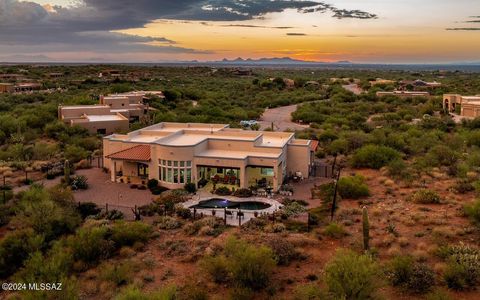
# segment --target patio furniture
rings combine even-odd
[[[235,185],[237,180],[236,176],[231,176],[230,179],[230,184]]]
[[[218,183],[220,181],[220,177],[218,175],[214,175],[216,176],[213,176],[212,181],[214,183]]]
[[[230,183],[229,182],[229,178],[231,178],[227,175],[225,175],[223,179],[223,183],[226,184]]]
[[[232,211],[227,210],[225,211],[225,215],[227,215],[231,217],[229,218],[233,218],[233,214]]]

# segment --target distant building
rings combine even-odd
[[[395,90],[397,91],[390,91],[392,92],[384,91],[380,91],[376,93],[377,97],[392,96],[394,96],[402,98],[406,98],[423,97],[430,97],[430,95],[428,92],[416,91],[401,91]]]
[[[436,82],[437,81],[431,82],[427,82],[422,80],[416,79],[418,80],[410,81],[400,81],[400,85],[402,88],[403,89],[408,89],[409,86],[413,87],[414,90],[430,89],[437,88],[442,86],[442,83]]]
[[[38,83],[19,83],[14,86],[14,92],[20,93],[25,92],[29,92],[38,91],[42,89],[42,84]]]
[[[140,121],[148,112],[149,108],[143,101],[151,95],[155,95],[159,97],[163,97],[163,93],[159,91],[139,91],[119,94],[115,94],[107,96],[100,96],[99,105],[58,106],[58,118],[66,124],[73,126],[78,125],[87,129],[92,133],[105,134],[111,134],[115,132],[128,130],[130,122]]]
[[[60,78],[64,76],[64,73],[56,72],[52,73],[50,73],[49,72],[48,77],[53,78]]]
[[[7,81],[16,81],[24,79],[24,76],[19,74],[0,74],[0,80]]]
[[[14,92],[14,85],[10,83],[0,83],[0,93],[10,93]]]
[[[443,109],[448,112],[457,114],[466,117],[471,117],[475,118],[480,116],[480,95],[474,96],[464,96],[457,94],[443,94]]]
[[[167,123],[160,123],[125,135],[117,134],[104,137],[103,150],[105,165],[109,170],[112,182],[145,183],[149,179],[157,179],[160,185],[172,189],[183,188],[186,183],[205,184],[209,182],[233,185],[242,188],[256,186],[271,187],[275,192],[290,174],[309,178],[312,169],[316,144],[309,140],[296,139],[294,133],[278,132],[247,131],[239,129],[232,129],[223,124]]]

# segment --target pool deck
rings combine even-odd
[[[268,208],[260,210],[240,210],[244,215],[241,221],[241,225],[247,222],[251,219],[255,218],[254,214],[256,211],[259,215],[264,214],[271,214],[279,210],[283,205],[277,201],[273,199],[267,198],[253,197],[245,198],[240,198],[232,196],[205,195],[200,194],[195,196],[187,202],[182,203],[183,207],[189,208],[200,203],[202,201],[208,200],[214,198],[219,198],[224,199],[229,201],[240,202],[248,202],[253,201],[266,203],[270,205]],[[215,216],[223,219],[225,210],[226,209],[222,208],[213,209],[209,208],[207,209],[196,209],[197,214],[202,214],[208,216],[212,216],[215,210]],[[226,217],[227,221],[227,225],[235,226],[239,226],[239,222],[237,214],[240,211],[237,209],[227,209],[228,212],[232,212],[232,215],[229,215]]]

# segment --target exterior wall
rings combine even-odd
[[[462,105],[461,110],[461,115],[467,117],[476,117],[480,116],[480,103],[478,104],[472,104],[466,103]]]
[[[288,145],[287,156],[287,171],[288,175],[292,175],[296,172],[301,172],[305,178],[309,176],[310,167],[311,159],[311,154],[309,146],[292,145]]]
[[[0,84],[0,93],[9,93],[14,92],[14,86],[11,84]]]
[[[122,131],[128,131],[129,127],[129,123],[128,119],[117,120],[113,121],[97,121],[93,122],[86,119],[73,119],[70,124],[73,126],[79,126],[84,128],[88,130],[91,134],[96,134],[98,129],[105,129],[106,135],[111,134],[115,132]]]

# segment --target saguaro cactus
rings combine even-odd
[[[363,216],[362,220],[363,230],[363,238],[364,250],[367,251],[369,250],[369,239],[370,241],[369,230],[370,229],[369,222],[368,211],[366,206],[364,206],[362,210]]]

